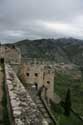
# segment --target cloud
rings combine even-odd
[[[68,23],[70,24],[62,22],[58,22],[54,21],[56,22],[52,22],[40,21],[41,20],[37,21],[41,26],[42,24],[43,28],[45,28],[49,30],[50,32],[54,33],[58,32],[56,33],[61,34],[64,36],[68,36],[73,37],[73,36],[77,38],[83,38],[83,31],[82,27],[83,27],[81,23],[82,23],[82,20],[80,20],[82,18],[83,20],[83,17],[81,17],[81,18],[80,17],[78,21],[76,19],[76,23],[75,21],[73,25],[73,23]],[[79,23],[77,22],[80,22],[80,26]]]
[[[47,38],[52,37],[50,38],[63,37],[68,37],[73,36],[71,37],[79,38],[83,39],[82,33],[83,33],[83,11],[83,1],[81,0],[1,0],[0,3],[0,40],[4,40],[8,42],[8,41],[13,42],[11,41],[16,41],[27,38],[31,39],[42,38]]]

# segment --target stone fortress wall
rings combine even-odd
[[[33,102],[29,94],[25,89],[20,81],[13,70],[12,69],[10,65],[6,64],[5,65],[5,71],[6,89],[7,87],[9,101],[11,106],[10,106],[11,108],[14,120],[13,122],[14,122],[13,124],[11,120],[12,125],[34,125],[32,124],[37,125],[44,125],[46,122],[46,125],[48,125],[48,123],[37,108],[36,104]]]
[[[49,102],[50,98],[52,100],[54,97],[54,71],[51,65],[49,65],[44,62],[39,62],[36,60],[31,60],[31,61],[27,59],[27,63],[21,59],[21,53],[19,49],[14,46],[1,46],[0,49],[0,58],[3,59],[4,59],[5,69],[5,78],[6,82],[7,96],[9,100],[9,107],[13,108],[12,109],[12,112],[14,120],[14,124],[11,125],[25,125],[26,123],[30,125],[30,124],[39,125],[48,125],[49,123],[47,119],[49,118],[44,117],[38,109],[36,103],[34,103],[31,94],[29,97],[28,89],[26,86],[26,90],[23,85],[24,82],[27,86],[31,86],[32,88],[34,85],[37,90],[38,93],[42,86],[44,87],[42,93],[42,94],[45,98],[46,96]],[[21,80],[22,78],[23,83],[21,83],[17,76],[18,75]]]
[[[4,58],[5,63],[11,64],[11,65],[16,73],[21,77],[22,81],[23,81],[28,85],[33,84],[31,85],[35,85],[39,88],[38,89],[44,85],[43,95],[45,95],[49,98],[47,99],[53,99],[54,91],[54,71],[51,64],[50,66],[48,61],[47,63],[45,62],[40,61],[40,62],[35,59],[34,60],[30,59],[31,60],[27,59],[27,64],[25,60],[25,59],[22,58],[21,60],[21,54],[20,49],[16,47],[14,45],[6,46],[8,45],[4,46],[1,46],[0,49],[0,54],[1,58]]]

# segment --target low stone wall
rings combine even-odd
[[[7,89],[9,96],[10,103],[12,110],[13,117],[14,119],[15,125],[43,125],[43,118],[41,114],[37,108],[36,104],[33,102],[30,96],[26,91],[24,87],[18,78],[15,73],[10,66],[11,65],[5,64],[5,76],[7,88],[8,90]]]
[[[58,124],[57,123],[55,116],[53,115],[49,105],[48,106],[45,100],[41,95],[40,98],[43,104],[49,115],[54,124],[54,125]]]

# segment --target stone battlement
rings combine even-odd
[[[8,90],[9,98],[12,110],[13,117],[14,119],[15,125],[44,125],[43,123],[43,119],[47,124],[45,125],[48,125],[47,121],[45,121],[45,120],[37,108],[36,104],[33,101],[28,93],[25,89],[24,87],[18,78],[15,73],[10,66],[11,65],[5,64],[5,73],[6,85]]]

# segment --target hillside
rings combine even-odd
[[[72,64],[74,63],[77,64],[82,67],[83,61],[83,42],[82,40],[78,40],[70,38],[68,39],[63,38],[61,39],[55,39],[57,40],[51,39],[46,39],[36,40],[30,41],[32,40],[26,40],[20,41],[14,44],[16,46],[20,48],[22,53],[22,56],[26,58],[36,58],[44,60],[49,60],[57,62],[57,63],[54,68],[56,69],[55,86],[54,88],[57,95],[59,95],[63,100],[68,87],[70,87],[71,91],[72,99],[72,106],[75,112],[76,112],[81,116],[83,116],[83,97],[82,99],[83,91],[82,93],[83,87],[83,68],[81,69],[76,65]],[[64,66],[64,63],[68,63],[70,64],[65,64]],[[62,64],[57,64],[60,63]]]
[[[34,40],[30,41],[32,40],[26,40],[20,41],[14,44],[16,45],[16,46],[20,48],[22,53],[23,57],[36,58],[42,58],[44,60],[49,60],[54,61],[59,63],[63,62],[65,63],[72,62],[74,63],[82,66],[83,62],[83,42],[82,40],[72,39],[74,38],[65,39],[67,38],[64,38],[60,39],[55,39],[57,40],[51,39],[46,39]]]

